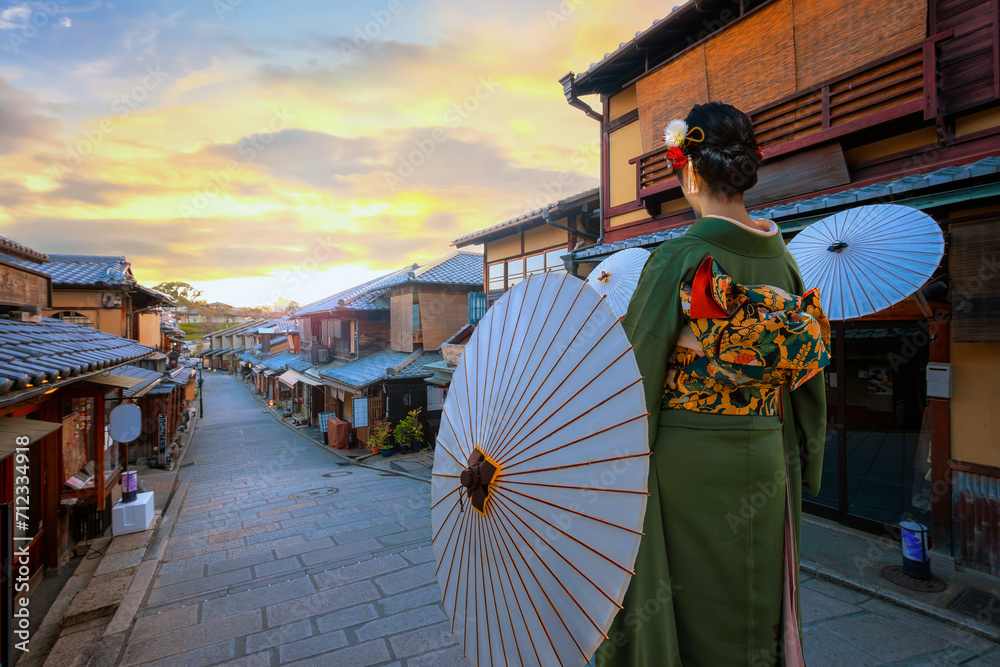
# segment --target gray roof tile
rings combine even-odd
[[[367,310],[388,309],[388,302],[383,296],[383,290],[407,279],[410,273],[419,267],[414,264],[391,273],[316,301],[296,311],[292,317],[340,309]]]
[[[40,322],[34,323],[0,319],[0,395],[13,391],[26,389],[28,384],[39,385],[119,366],[127,362],[147,356],[154,350],[135,341],[111,335],[96,329],[65,323],[57,319],[43,318]]]
[[[483,285],[483,256],[477,253],[458,251],[436,261],[425,265],[413,272],[413,276],[407,278],[407,282],[470,285]]]
[[[34,270],[50,275],[54,285],[103,285],[126,286],[136,285],[136,281],[130,271],[130,264],[125,257],[113,256],[49,254],[50,262],[41,265],[23,260],[10,259],[14,262]]]
[[[409,353],[385,350],[332,369],[325,369],[320,372],[321,377],[352,388],[360,389],[385,379],[417,378],[431,375],[432,371],[425,369],[423,363],[443,360],[442,356],[435,352],[425,352],[403,367],[390,378],[387,374],[387,369],[398,367],[414,354]]]
[[[141,378],[141,382],[135,386],[123,390],[123,396],[126,398],[132,398],[147,392],[148,388],[157,383],[164,377],[164,374],[156,371],[146,369],[132,365],[125,365],[115,369],[114,372],[117,374]]]
[[[0,236],[0,253],[5,253],[17,258],[30,261],[32,264],[36,264],[49,261],[48,255],[34,250],[4,236]]]

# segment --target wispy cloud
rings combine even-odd
[[[582,1],[554,27],[546,11],[560,11],[558,3],[514,2],[472,5],[454,0],[409,1],[348,59],[342,54],[387,2],[329,3],[311,0],[281,5],[240,2],[220,21],[210,3],[176,4],[139,0],[131,3],[67,5],[15,53],[3,38],[16,34],[37,8],[24,2],[0,11],[0,49],[8,53],[0,69],[0,233],[47,252],[126,253],[143,281],[182,280],[219,288],[240,279],[268,285],[301,264],[304,253],[334,235],[337,249],[314,274],[349,279],[446,254],[453,238],[535,208],[540,198],[569,195],[596,185],[597,160],[577,158],[591,149],[598,125],[566,104],[556,79],[570,69],[578,71],[665,12],[660,3],[644,0],[624,11],[610,0]],[[307,284],[282,283],[288,298],[308,302],[307,290],[322,290],[315,275]],[[292,119],[278,127],[273,122],[279,111]],[[74,155],[72,170],[53,169]]]

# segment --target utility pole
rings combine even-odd
[[[204,383],[202,371],[204,367],[199,367],[199,376],[198,380],[199,396],[199,418],[202,418],[204,416],[203,393],[204,395],[203,383]]]

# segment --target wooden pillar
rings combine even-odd
[[[61,461],[61,444],[62,438],[60,429],[44,438],[42,448],[43,467],[42,478],[42,490],[43,506],[42,517],[44,534],[42,559],[46,568],[57,569],[59,564],[60,527],[59,514],[59,493],[63,480],[60,479]],[[42,412],[44,420],[56,422],[62,420],[58,407],[60,400],[47,400],[44,405]]]
[[[929,403],[931,430],[931,531],[935,547],[945,551],[950,555],[952,551],[952,493],[950,399],[942,398],[930,398]],[[949,317],[939,315],[930,325],[931,342],[929,352],[929,361],[949,363]]]

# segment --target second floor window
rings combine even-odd
[[[566,269],[561,257],[569,252],[564,247],[488,265],[486,289],[491,301],[495,300],[501,296],[504,292],[523,280],[533,275],[548,272],[557,272],[564,273]]]
[[[75,311],[62,311],[52,315],[53,318],[69,323],[91,328],[95,328],[94,322],[84,315]]]

